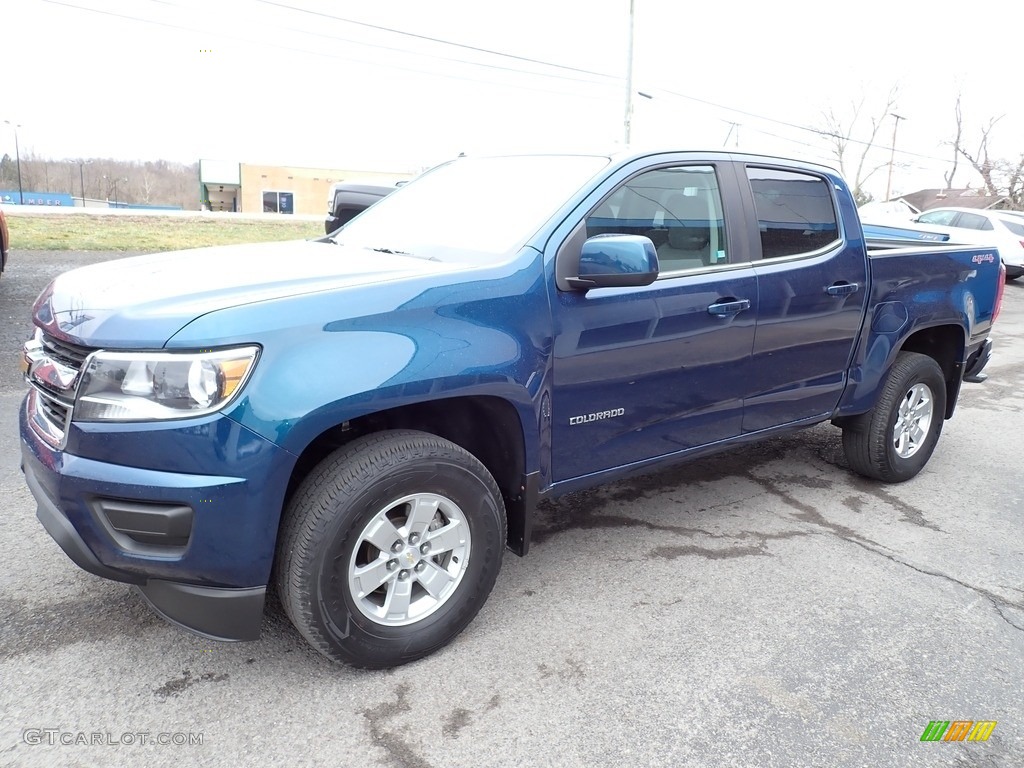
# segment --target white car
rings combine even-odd
[[[951,241],[974,245],[992,245],[998,249],[1006,268],[1007,280],[1016,279],[1024,275],[1024,217],[1018,212],[956,208],[933,208],[912,219],[937,232],[944,232],[950,235]]]

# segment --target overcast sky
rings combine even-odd
[[[274,0],[6,0],[1,118],[19,124],[20,149],[48,157],[105,157],[192,162],[204,158],[260,163],[397,171],[419,170],[460,153],[545,149],[607,150],[622,143],[630,0],[517,0],[513,4],[473,0]],[[1012,158],[1024,151],[1024,107],[1006,63],[1018,61],[1019,1],[973,2],[956,15],[927,4],[876,0],[855,3],[635,0],[634,87],[653,98],[634,97],[633,145],[694,149],[738,148],[837,164],[822,130],[825,109],[849,116],[851,103],[867,96],[857,138],[868,140],[870,116],[881,117],[889,88],[899,87],[894,194],[941,184],[951,163],[955,96],[961,91],[967,145],[976,149],[980,127],[1003,115],[992,134],[994,156]],[[888,163],[894,118],[886,117],[871,166]],[[981,180],[961,162],[956,184],[978,186]],[[13,132],[0,123],[0,152],[13,153]],[[887,173],[883,166],[867,187],[883,196]]]

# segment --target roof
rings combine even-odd
[[[922,212],[939,207],[958,207],[982,210],[992,208],[1006,200],[1004,196],[997,197],[988,195],[982,189],[924,189],[905,195],[898,198]]]

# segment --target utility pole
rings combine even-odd
[[[735,148],[739,149],[739,130],[740,124],[735,122],[729,121],[730,128],[723,142],[723,147],[727,146],[729,139],[735,130]]]
[[[889,165],[885,201],[889,201],[891,194],[891,184],[896,142],[896,137],[899,121],[907,119],[895,113],[890,113],[894,120],[894,126]]]
[[[633,57],[634,35],[634,0],[629,0],[629,33],[627,59],[626,92],[624,123],[624,145],[629,146],[631,139],[631,123],[633,107]]]

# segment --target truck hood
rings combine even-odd
[[[115,260],[72,270],[57,277],[41,294],[33,309],[35,323],[51,334],[89,347],[158,348],[189,322],[209,312],[255,302],[447,272],[457,269],[458,265],[316,241],[285,242],[203,248]]]

